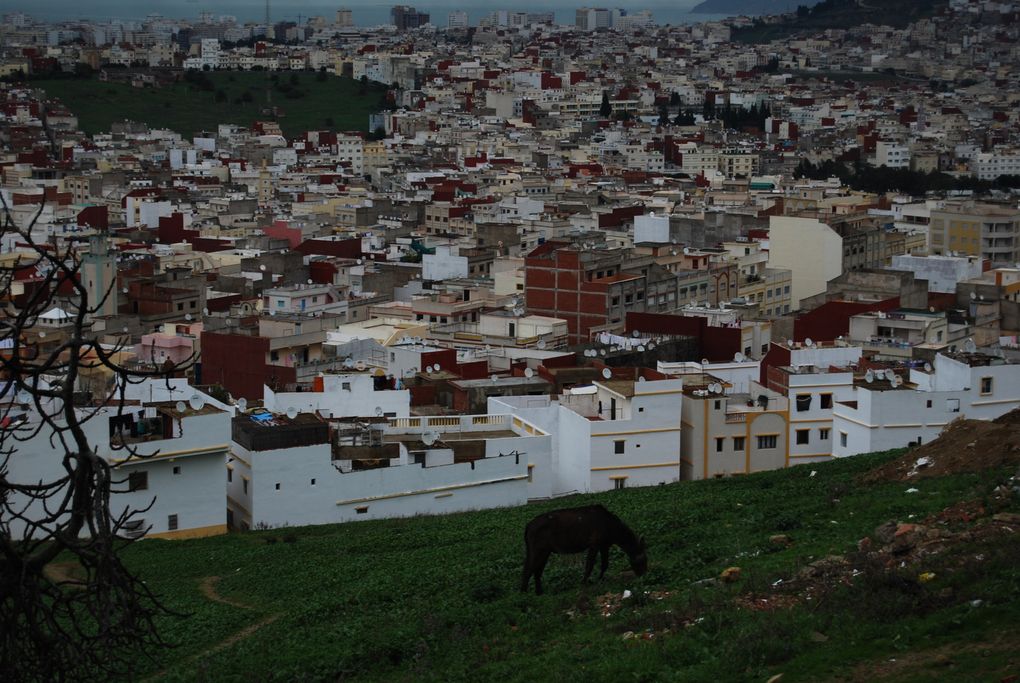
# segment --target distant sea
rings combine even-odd
[[[457,10],[467,11],[472,26],[494,10],[541,12],[554,11],[557,23],[574,24],[575,9],[584,6],[619,8],[632,12],[650,9],[657,24],[686,24],[717,20],[726,15],[690,14],[689,10],[700,0],[619,0],[607,2],[542,2],[538,0],[515,0],[480,2],[466,6],[454,0],[430,0],[421,4],[408,0],[374,2],[364,0],[271,0],[271,18],[273,22],[305,20],[311,16],[323,16],[332,21],[338,8],[345,7],[351,9],[355,25],[372,26],[389,23],[391,6],[397,4],[411,5],[431,14],[431,22],[438,27],[446,27],[448,13]],[[69,0],[3,0],[0,4],[0,13],[21,12],[44,21],[56,21],[81,19],[130,21],[143,19],[151,13],[174,19],[197,19],[200,12],[210,12],[217,16],[229,15],[241,22],[259,22],[265,19],[265,2],[248,0]]]

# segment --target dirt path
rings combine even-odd
[[[262,628],[278,620],[283,615],[280,613],[268,615],[232,634],[223,640],[193,655],[186,660],[189,663],[198,661],[224,650],[249,637]],[[199,592],[208,600],[240,609],[247,610],[255,609],[252,605],[225,597],[219,594],[216,588],[222,577],[218,576],[208,576],[201,579],[199,583]],[[163,678],[168,671],[164,669],[144,680],[153,681]]]
[[[43,570],[44,573],[52,582],[64,584],[64,587],[76,590],[81,590],[85,588],[85,583],[77,573],[81,569],[81,565],[76,562],[61,562],[57,563],[50,563],[45,566]]]

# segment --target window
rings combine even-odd
[[[183,301],[179,303],[177,303],[177,310],[179,311],[183,311],[184,309]]]
[[[275,490],[279,491],[281,489],[281,485],[278,481],[275,485]]]
[[[983,395],[993,394],[993,377],[982,377],[980,381],[981,383],[981,389],[980,393]]]
[[[810,410],[812,394],[797,394],[795,400],[797,412],[804,412]]]
[[[179,466],[173,466],[172,471],[173,475],[180,475],[181,473],[181,467]]]
[[[777,435],[759,435],[757,438],[758,449],[774,449],[777,445]]]
[[[721,400],[715,400],[714,403],[714,409],[716,410],[720,410],[722,405]]]
[[[614,442],[614,454],[625,454],[625,440],[618,440]]]
[[[228,467],[227,472],[227,480],[228,482],[232,482],[232,472],[233,472],[232,468]]]
[[[315,478],[311,478],[310,483],[311,486],[315,486],[316,484],[316,480]]]
[[[960,403],[959,399],[947,399],[946,404],[946,408],[947,412],[956,413],[960,412]]]
[[[819,428],[819,437],[821,441],[826,441],[830,439],[830,428]]]
[[[932,400],[927,400],[926,403],[926,408],[932,408],[933,403]]]
[[[820,395],[820,409],[832,409],[832,393],[824,393]]]
[[[716,443],[716,452],[723,452],[725,439],[722,437],[718,437],[715,439]]]
[[[743,451],[745,448],[745,437],[741,436],[739,437],[733,437],[733,451]]]
[[[128,483],[128,491],[140,491],[148,489],[147,471],[141,471],[139,472],[133,472],[129,474]]]
[[[178,529],[178,514],[172,514],[168,516],[168,530],[173,531]]]
[[[351,383],[349,382],[342,382],[341,385],[341,389],[346,391],[350,391],[351,389]]]
[[[361,507],[356,507],[355,510],[357,514],[366,514],[368,511],[369,507],[367,506],[359,506]]]
[[[614,484],[614,490],[620,490],[625,488],[626,478],[617,478],[613,480]]]
[[[613,296],[611,300],[611,305],[614,306],[618,306],[620,301],[620,300],[619,296]]]
[[[534,481],[533,479],[534,471],[535,466],[532,464],[527,465],[527,481],[530,483]]]
[[[810,430],[806,429],[797,429],[796,432],[796,445],[805,445],[809,444],[809,434]]]
[[[243,493],[246,494],[248,493],[248,479],[244,478],[243,481]]]
[[[847,433],[845,432],[840,432],[840,446],[843,447],[847,447],[848,440]]]

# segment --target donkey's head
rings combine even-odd
[[[637,576],[642,576],[647,570],[647,564],[646,543],[643,537],[637,539],[637,544],[628,553],[631,567]]]

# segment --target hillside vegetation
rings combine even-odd
[[[1012,531],[1020,530],[1014,460],[975,473],[939,470],[923,480],[868,482],[867,474],[901,456],[894,452],[756,475],[581,496],[525,507],[453,515],[250,532],[182,542],[144,541],[128,549],[129,564],[176,609],[190,616],[163,621],[164,634],[180,646],[145,666],[147,680],[590,681],[762,681],[783,672],[783,682],[819,680],[998,680],[1020,665],[1020,635],[1014,629],[1020,602],[1020,548]],[[615,548],[606,579],[582,586],[582,556],[553,557],[545,575],[545,596],[519,593],[524,524],[542,510],[601,501],[648,539],[650,571],[639,580],[629,573],[625,556]]]
[[[911,23],[932,15],[947,4],[945,0],[870,0],[859,2],[855,0],[823,0],[808,9],[802,2],[791,17],[779,23],[764,23],[757,19],[753,26],[732,30],[733,41],[748,43],[763,43],[801,35],[810,35],[829,29],[846,29],[865,24],[881,25],[903,28]],[[798,4],[792,3],[791,8]]]
[[[58,99],[78,117],[80,129],[89,134],[108,132],[112,123],[126,119],[145,123],[154,128],[169,128],[189,139],[194,133],[205,130],[215,131],[219,123],[233,123],[248,127],[257,120],[278,120],[285,134],[295,135],[307,130],[368,131],[370,114],[381,111],[386,90],[382,85],[311,72],[280,72],[273,74],[270,82],[272,106],[277,107],[281,115],[276,117],[266,111],[266,76],[264,72],[219,72],[194,73],[170,86],[155,88],[138,88],[122,83],[102,82],[95,79],[58,78],[35,81],[34,85],[45,90],[48,97]]]

